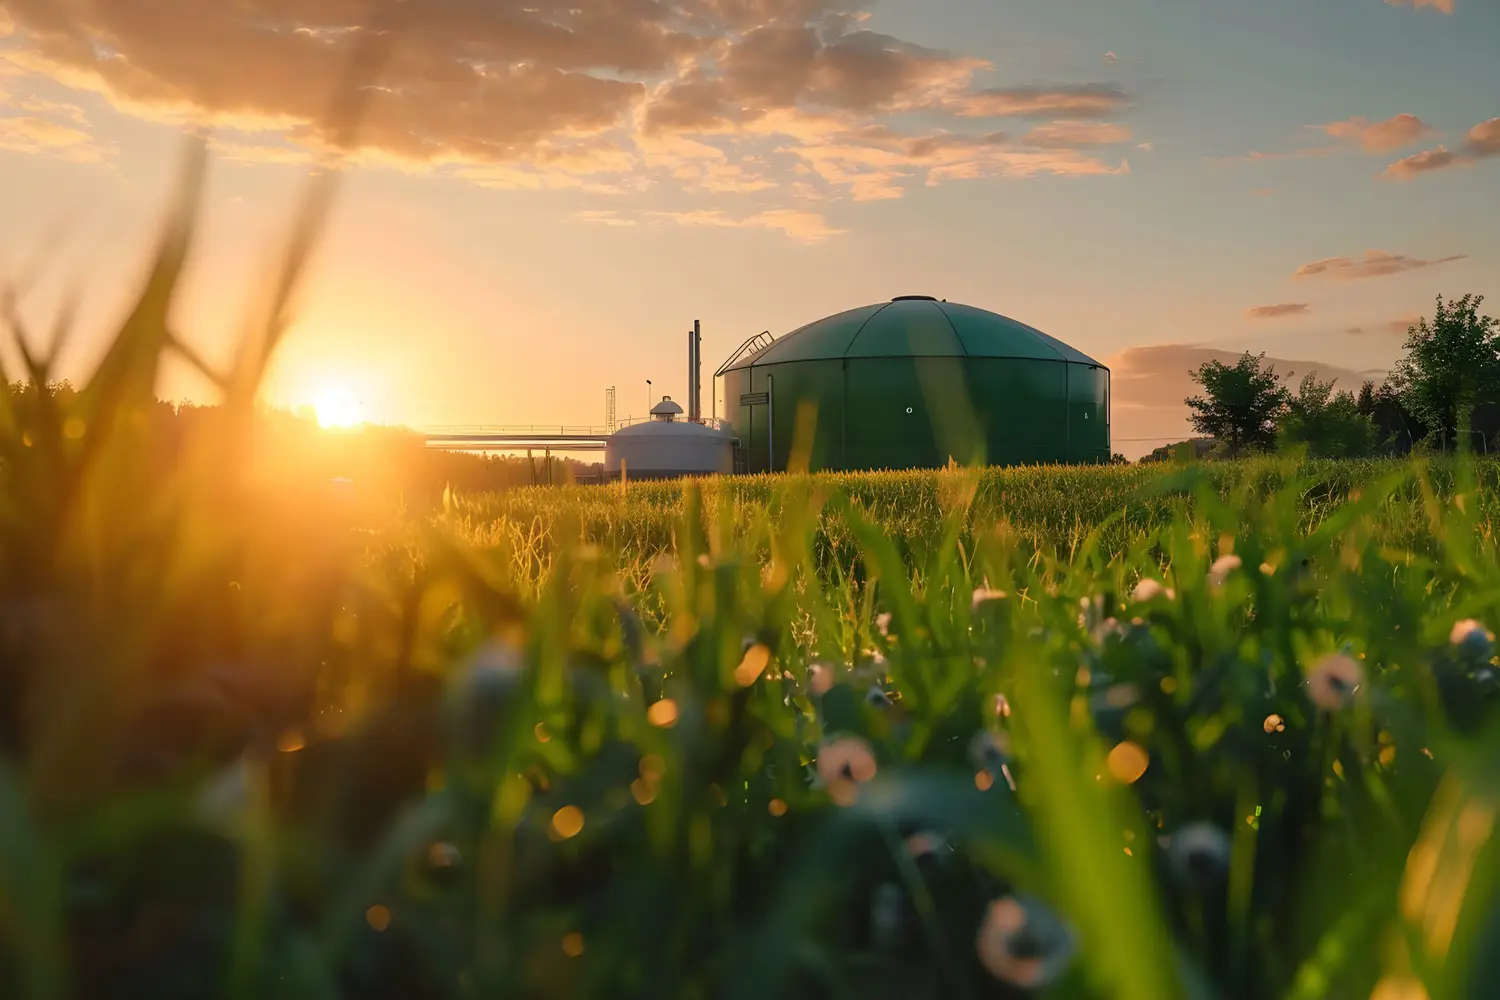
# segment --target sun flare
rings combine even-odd
[[[331,386],[321,391],[315,399],[314,406],[319,424],[326,428],[350,428],[363,423],[363,411],[361,403],[348,388],[341,386]]]

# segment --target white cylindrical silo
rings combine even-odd
[[[606,439],[604,471],[606,479],[619,480],[623,464],[626,481],[733,473],[733,437],[728,433],[696,423],[676,419],[684,410],[665,396],[652,410],[652,420],[622,428]]]

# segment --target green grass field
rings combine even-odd
[[[255,423],[254,388],[286,320],[285,296],[273,297],[231,372],[208,372],[225,393],[164,474],[146,412],[160,359],[177,349],[165,320],[191,226],[170,229],[155,272],[101,368],[63,409],[40,397],[0,413],[0,996],[26,998],[687,998],[984,997],[1481,1000],[1500,993],[1500,725],[1492,630],[1500,624],[1499,465],[1251,462],[1183,468],[1034,469],[739,479],[451,496],[438,512],[391,509],[379,519],[344,483],[240,473]],[[50,365],[27,350],[27,377],[46,383]]]

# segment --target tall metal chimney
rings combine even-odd
[[[695,422],[702,420],[701,401],[701,335],[700,322],[695,319],[693,329],[689,336],[689,376],[688,419]]]

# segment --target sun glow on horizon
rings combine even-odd
[[[325,428],[352,428],[364,422],[363,406],[351,390],[344,386],[329,386],[320,391],[315,398],[313,404],[319,424]]]

